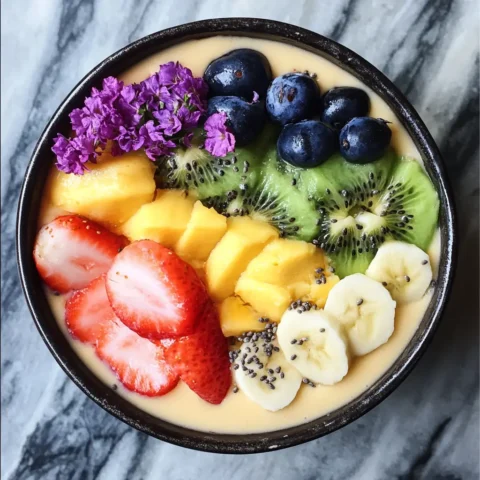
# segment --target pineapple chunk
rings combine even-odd
[[[287,289],[283,287],[262,282],[252,279],[244,274],[240,277],[235,288],[235,293],[241,297],[241,299],[249,304],[261,315],[267,317],[272,321],[279,322],[283,314],[287,309],[292,300],[290,294]]]
[[[211,296],[217,301],[221,301],[233,294],[238,279],[251,260],[258,255],[267,243],[278,236],[277,231],[267,223],[253,220],[247,217],[237,217],[228,220],[228,229],[226,233],[212,251],[206,262],[206,272],[208,288]]]
[[[245,304],[239,297],[232,296],[226,298],[222,303],[218,305],[221,326],[224,336],[238,336],[245,332],[252,331],[261,331],[264,329],[264,325],[258,321],[261,316],[254,311],[251,307]]]
[[[323,284],[317,284],[315,283],[311,285],[310,292],[304,299],[316,304],[320,308],[324,307],[329,293],[335,284],[339,282],[339,277],[335,275],[326,276],[327,283]]]
[[[178,190],[158,190],[156,199],[152,202],[142,206],[120,229],[121,233],[127,237],[131,241],[146,239],[153,240],[167,247],[173,247],[179,239],[185,230],[189,221],[193,207],[194,200],[185,196],[185,192]]]
[[[282,239],[276,239],[266,246],[258,256],[250,262],[245,273],[247,276],[258,281],[283,286],[287,288],[293,284],[302,283],[306,283],[311,284],[314,280],[316,268],[325,267],[325,260],[323,254],[312,244],[302,241]]]
[[[144,204],[152,201],[155,192],[154,165],[146,156],[137,151],[117,157],[113,157],[106,153],[102,154],[97,164],[88,164],[89,170],[82,175],[66,174],[55,169],[50,175],[47,189],[52,204],[60,209],[85,216],[93,220],[110,227],[114,227],[126,221]]]
[[[225,233],[227,229],[227,219],[212,208],[206,208],[199,200],[194,205],[191,217],[186,229],[175,246],[176,253],[185,260],[193,259],[205,261],[215,246]]]

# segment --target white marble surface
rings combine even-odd
[[[2,480],[40,479],[209,479],[358,479],[365,480],[404,479],[478,479],[479,422],[478,407],[478,161],[479,50],[478,7],[477,0],[155,0],[2,0],[1,38],[2,68],[2,153],[2,350]],[[149,438],[114,419],[80,392],[58,367],[38,334],[28,312],[18,280],[14,255],[14,236],[16,204],[22,177],[36,140],[58,104],[84,74],[110,53],[144,35],[174,25],[206,17],[245,16],[267,17],[297,24],[338,40],[367,58],[399,85],[420,112],[444,153],[456,195],[461,239],[457,279],[448,310],[430,349],[404,384],[381,405],[355,423],[323,439],[284,451],[252,456],[215,455],[189,451]]]

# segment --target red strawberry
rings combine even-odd
[[[116,318],[108,299],[105,286],[105,273],[91,282],[84,288],[73,293],[66,303],[65,308],[65,320],[70,333],[79,340],[85,343],[89,343],[96,345],[99,338],[103,336],[104,332]]]
[[[165,352],[165,358],[184,382],[198,395],[204,400],[213,404],[220,404],[225,397],[231,385],[231,375],[228,351],[228,342],[221,330],[217,310],[210,301],[206,307],[194,333],[190,335],[174,340],[164,340]]]
[[[117,316],[131,329],[142,336],[151,339],[158,339],[182,336],[193,332],[197,319],[208,299],[208,295],[206,289],[193,268],[169,249],[153,241],[141,240],[128,245],[115,259],[107,275],[106,287],[110,302]]]
[[[65,215],[57,218],[48,224],[42,227],[37,236],[33,254],[38,272],[47,285],[54,290],[62,293],[83,288],[91,281],[107,271],[111,265],[115,256],[127,243],[125,238],[114,234],[97,224],[77,215]]]
[[[141,337],[124,325],[117,317],[110,321],[110,327],[99,340],[96,350],[97,355],[114,371],[118,379],[127,389],[146,396],[161,396],[172,390],[178,384],[178,376],[164,359],[164,348],[151,342],[147,339]]]

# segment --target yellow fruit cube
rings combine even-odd
[[[114,227],[126,221],[144,204],[153,201],[155,189],[154,173],[155,166],[143,153],[133,152],[117,157],[105,153],[100,156],[97,163],[88,165],[89,170],[82,175],[67,174],[54,169],[50,175],[47,188],[50,200],[54,206],[66,211],[79,214],[110,227]]]
[[[173,247],[184,232],[189,221],[193,207],[194,200],[186,196],[185,192],[178,190],[158,190],[156,199],[151,203],[143,205],[120,229],[121,233],[132,241],[144,239],[153,240],[167,247]]]
[[[221,326],[224,336],[238,336],[245,332],[252,331],[262,331],[264,328],[264,324],[259,321],[260,315],[247,305],[237,296],[232,296],[227,298],[220,304],[218,306]]]
[[[228,230],[212,251],[206,262],[206,269],[207,283],[210,294],[216,301],[221,301],[234,293],[235,285],[238,279],[249,263],[264,247],[270,241],[278,236],[277,231],[267,223],[250,219],[246,217],[239,217],[228,220]]]
[[[287,289],[283,287],[262,282],[252,279],[244,274],[240,277],[235,288],[235,293],[241,297],[243,301],[249,304],[261,315],[268,318],[272,321],[279,322],[283,314],[287,309],[292,300],[291,296]]]
[[[191,217],[184,232],[175,246],[175,250],[178,255],[186,260],[193,259],[205,261],[212,250],[225,233],[227,229],[227,219],[212,208],[206,208],[199,200],[194,204]]]
[[[276,239],[266,246],[258,256],[250,262],[246,271],[246,275],[251,278],[259,281],[282,286],[287,287],[297,283],[306,283],[310,284],[314,279],[315,269],[320,267],[324,268],[325,264],[323,253],[312,244],[302,241],[282,239]]]
[[[314,283],[311,285],[310,292],[304,299],[312,302],[316,304],[320,308],[324,307],[329,293],[335,284],[339,282],[339,277],[335,275],[326,276],[326,283],[318,284]]]

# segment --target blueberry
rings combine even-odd
[[[323,96],[322,103],[323,110],[321,120],[339,130],[347,123],[355,117],[363,117],[368,115],[370,108],[370,101],[366,92],[361,89],[353,87],[335,87],[330,90]]]
[[[266,57],[260,52],[250,49],[236,49],[218,58],[210,63],[204,73],[204,79],[209,87],[209,94],[211,97],[218,96],[239,96],[249,101],[252,99],[254,90],[262,99],[265,96],[268,86],[272,79],[272,74],[270,65]]]
[[[358,163],[362,164],[372,162],[382,157],[390,144],[392,133],[385,120],[366,117],[359,117],[353,119],[343,127],[340,133],[340,153],[349,163]]]
[[[280,157],[285,161],[295,166],[305,168],[309,168],[317,166],[324,162],[338,150],[338,136],[337,132],[327,125],[317,120],[308,120],[293,124],[289,124],[284,127],[277,141],[277,150]]]
[[[236,145],[241,146],[245,145],[253,141],[260,133],[265,125],[266,119],[265,109],[263,102],[250,103],[238,97],[232,96],[219,96],[209,99],[208,106],[207,116],[217,113],[224,113],[228,119],[227,124],[231,129],[236,139]]]
[[[320,101],[320,91],[317,82],[308,75],[299,73],[288,73],[274,79],[267,92],[266,103],[267,112],[272,121],[282,124],[293,123],[313,117],[319,111]]]

